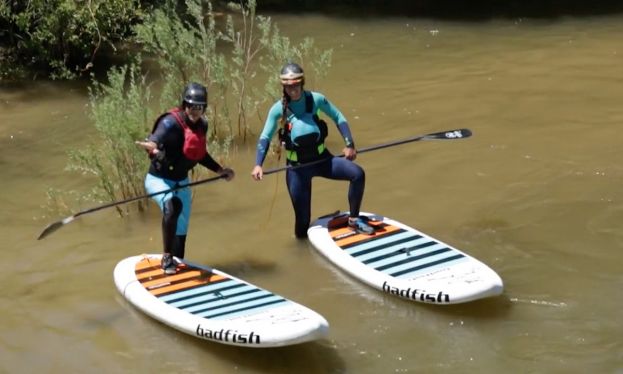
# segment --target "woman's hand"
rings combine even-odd
[[[262,166],[258,165],[256,165],[253,169],[251,175],[254,180],[259,181],[262,179],[263,175],[263,171]]]
[[[219,173],[219,175],[224,176],[227,181],[231,181],[235,176],[235,172],[230,168],[223,168]]]
[[[356,157],[357,153],[355,148],[347,147],[345,147],[342,152],[343,152],[345,158],[352,161],[356,159]]]
[[[135,141],[135,144],[145,149],[149,154],[154,155],[158,153],[159,151],[158,146],[155,142],[147,140],[141,141]]]

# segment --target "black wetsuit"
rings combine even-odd
[[[198,161],[192,160],[185,156],[183,150],[185,137],[184,130],[173,115],[169,113],[160,117],[153,132],[148,139],[158,145],[159,153],[150,156],[151,160],[150,168],[145,180],[145,188],[149,194],[174,188],[189,183],[188,172],[198,163],[215,172],[219,172],[222,168],[207,152],[203,158]],[[163,213],[162,229],[163,235],[163,249],[164,253],[170,253],[179,258],[183,258],[185,253],[185,243],[191,209],[191,193],[189,188],[182,188],[170,192],[156,195],[151,198],[159,205]],[[202,117],[195,125],[189,121],[185,113],[181,112],[179,114],[189,128],[196,129],[198,125],[200,130],[207,134],[208,124]]]
[[[155,156],[151,157],[151,162],[149,173],[158,177],[175,181],[181,181],[188,177],[188,172],[198,163],[215,172],[220,171],[221,167],[207,152],[204,158],[198,161],[191,160],[184,156],[183,152],[184,138],[184,130],[172,114],[168,114],[160,118],[155,129],[148,139],[158,144],[159,153]],[[199,127],[207,133],[208,129],[207,121],[202,118],[195,124],[189,121],[185,114],[181,111],[180,115],[184,119],[186,124],[192,129]]]

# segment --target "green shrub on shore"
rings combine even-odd
[[[314,48],[312,39],[308,38],[297,44],[292,44],[288,37],[282,35],[270,18],[255,15],[255,1],[249,1],[245,7],[233,7],[235,13],[226,16],[224,24],[217,28],[216,17],[209,2],[204,3],[200,0],[186,0],[183,7],[173,1],[166,1],[162,7],[145,16],[143,22],[135,28],[136,40],[146,58],[154,59],[158,65],[158,75],[140,69],[141,63],[136,63],[109,70],[106,84],[94,81],[91,90],[91,114],[98,136],[92,143],[70,153],[69,169],[96,177],[98,182],[89,195],[101,201],[114,201],[144,194],[143,179],[148,166],[146,154],[133,143],[148,134],[157,115],[180,103],[180,92],[187,83],[193,81],[205,84],[209,91],[207,114],[210,130],[208,139],[210,154],[223,163],[230,157],[236,146],[256,137],[263,124],[267,106],[282,96],[276,74],[284,63],[291,60],[302,62],[308,66],[308,80],[322,78],[330,65],[331,51],[319,51]],[[152,97],[150,90],[152,84],[160,86],[158,99]],[[201,167],[191,175],[194,180],[206,175]],[[136,204],[139,211],[144,209],[144,201]],[[125,212],[118,207],[119,215]],[[148,108],[158,108],[156,113]]]
[[[151,129],[149,123],[155,115],[149,108],[151,97],[150,88],[136,63],[131,65],[111,69],[108,74],[108,83],[93,82],[90,92],[90,116],[97,130],[96,136],[82,148],[70,151],[70,160],[67,169],[95,177],[98,182],[89,195],[97,201],[114,201],[144,194],[143,181],[147,165],[145,151],[135,145],[135,141],[143,138]],[[144,202],[139,200],[136,205],[139,210],[143,210]],[[122,214],[122,208],[117,205],[117,211]]]
[[[132,25],[140,21],[142,13],[141,2],[136,0],[97,0],[85,1],[63,0],[31,0],[27,1],[0,1],[0,61],[12,62],[9,64],[0,64],[0,78],[16,78],[23,77],[38,71],[53,79],[70,79],[89,71],[102,50],[116,50],[115,44],[130,35]]]

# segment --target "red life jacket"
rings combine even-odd
[[[153,132],[161,118],[167,114],[171,114],[175,118],[177,123],[181,126],[184,132],[184,136],[183,153],[185,157],[192,161],[198,161],[204,158],[207,154],[206,145],[206,132],[200,128],[192,129],[187,125],[180,114],[182,110],[178,108],[175,108],[170,110],[166,113],[159,117],[154,125]]]

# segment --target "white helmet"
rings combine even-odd
[[[281,85],[294,85],[299,83],[304,84],[304,72],[300,65],[293,63],[287,63],[281,70],[280,75]]]

